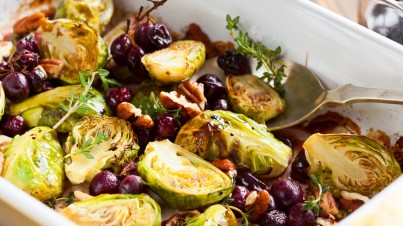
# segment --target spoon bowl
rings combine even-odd
[[[282,59],[281,62],[286,66],[285,71],[287,77],[285,83],[284,82],[285,93],[283,97],[285,99],[286,105],[285,111],[277,117],[266,122],[267,127],[271,131],[293,126],[304,121],[318,111],[324,106],[333,105],[340,105],[357,102],[373,102],[386,103],[403,104],[403,90],[398,90],[360,87],[349,84],[345,85],[333,90],[326,90],[321,83],[317,76],[310,70],[304,66],[286,59]]]

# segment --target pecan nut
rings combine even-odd
[[[164,107],[165,108],[169,110],[174,110],[180,108],[183,115],[190,118],[193,118],[202,113],[202,111],[198,105],[189,101],[186,97],[174,91],[170,92],[161,92],[159,97],[160,97],[161,102]]]
[[[339,210],[337,206],[336,202],[334,198],[330,192],[326,192],[326,193],[322,195],[321,200],[322,200],[319,205],[321,209],[324,213],[328,213],[334,215],[338,214]],[[319,192],[316,188],[313,192],[314,197],[316,198],[319,196]]]
[[[136,118],[132,123],[134,127],[143,128],[148,129],[153,127],[154,125],[154,123],[152,119],[149,115],[143,115],[136,117]]]
[[[254,208],[249,218],[252,222],[256,221],[259,217],[262,214],[268,209],[270,201],[270,196],[267,190],[262,190],[258,192],[256,191],[251,192],[248,196],[247,195],[245,206],[245,210],[248,211]]]
[[[204,85],[201,83],[194,82],[189,80],[187,80],[178,85],[177,92],[182,95],[183,95],[189,100],[194,103],[195,103],[199,106],[202,111],[204,110],[206,101],[207,101],[204,95]]]
[[[236,168],[235,164],[230,161],[231,160],[226,159],[222,159],[220,160],[214,160],[210,162],[212,164],[222,171],[225,172],[229,171],[236,170]]]
[[[64,64],[62,61],[55,59],[42,59],[41,61],[40,59],[40,64],[39,64],[45,71],[49,79],[50,78],[60,78],[60,72],[62,71]]]
[[[144,115],[141,113],[141,109],[137,108],[132,104],[127,102],[121,102],[117,107],[117,117],[128,121],[132,122],[133,126],[140,128],[144,128],[148,129],[153,127],[154,123],[152,119],[149,115]]]
[[[14,33],[20,35],[28,33],[34,31],[38,29],[41,23],[45,18],[45,14],[41,12],[36,12],[19,20],[14,24],[13,29]]]

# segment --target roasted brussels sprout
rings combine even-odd
[[[1,81],[0,84],[0,121],[1,119],[4,114],[5,109],[6,105],[6,99],[3,87]]]
[[[75,21],[67,19],[59,19],[55,20],[44,20],[35,34],[40,37],[39,46],[42,58],[49,59],[57,59],[64,63],[61,71],[58,75],[59,79],[66,83],[73,84],[79,83],[79,71],[88,71],[93,72],[102,67],[106,64],[108,51],[107,48],[99,34],[87,25],[82,22]]]
[[[303,145],[306,153],[306,158],[310,165],[309,174],[314,175],[318,178],[320,183],[330,186],[333,196],[338,197],[341,191],[356,192],[366,196],[372,197],[400,176],[402,172],[400,167],[392,154],[381,145],[370,139],[363,136],[343,134],[313,134],[307,139]]]
[[[230,103],[235,112],[243,114],[256,121],[259,123],[263,123],[268,120],[277,116],[285,110],[285,102],[271,86],[260,79],[256,76],[252,75],[235,76],[231,75],[226,78],[226,82],[228,89],[228,95]]]
[[[227,196],[232,192],[234,185],[234,180],[225,174],[213,165],[194,154],[167,140],[152,142],[148,144],[143,155],[138,163],[138,170],[140,175],[149,187],[162,199],[171,206],[183,210],[187,210],[194,209],[217,202]]]
[[[74,125],[66,141],[66,146],[67,160],[65,166],[65,171],[67,178],[74,184],[80,184],[86,180],[91,181],[93,177],[103,169],[113,167],[121,167],[127,162],[133,161],[137,156],[139,148],[137,144],[137,138],[129,122],[115,117],[101,116],[84,116],[78,123]]]
[[[187,122],[181,129],[176,138],[175,143],[207,160],[213,160],[225,158],[231,159],[239,168],[247,169],[256,175],[263,177],[272,177],[279,176],[287,167],[292,154],[291,148],[275,138],[272,134],[268,132],[266,126],[259,124],[245,116],[241,114],[237,114],[227,111],[206,111]]]
[[[64,179],[63,162],[63,156],[64,154],[58,140],[56,131],[48,127],[36,127],[23,134],[24,135],[14,137],[10,144],[4,149],[4,154],[5,160],[2,175],[4,178],[31,195],[41,201],[45,201],[58,196],[62,193]]]
[[[10,110],[10,115],[21,115],[26,120],[28,127],[41,126],[47,126],[51,127],[57,123],[66,113],[59,105],[70,98],[71,92],[72,92],[76,98],[85,89],[80,85],[74,85],[70,86],[62,86],[33,96],[19,103],[12,104]],[[91,97],[85,104],[88,109],[85,111],[77,111],[73,114],[56,129],[59,132],[63,132],[65,133],[71,131],[73,125],[79,121],[82,116],[91,115],[110,115],[111,112],[104,99],[101,93],[92,88],[88,93]]]
[[[104,28],[108,25],[112,17],[114,9],[114,5],[112,0],[62,0],[57,10],[55,15],[55,19],[63,18],[68,19],[84,22],[86,23],[99,32],[102,32]]]
[[[71,204],[60,212],[61,214],[79,225],[133,225],[156,226],[161,225],[161,212],[160,207],[152,198],[145,194],[134,195],[130,194],[103,194],[87,200]]]
[[[156,80],[158,84],[163,85],[173,83],[177,83],[187,79],[190,77],[204,64],[206,51],[204,44],[198,41],[187,40],[174,42],[168,47],[148,54],[142,57],[141,61],[148,71],[150,76]]]
[[[208,208],[201,214],[192,218],[184,225],[189,226],[236,226],[238,225],[237,220],[234,214],[230,209],[218,204],[215,205],[211,206]]]

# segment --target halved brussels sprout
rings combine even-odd
[[[91,181],[93,177],[103,169],[113,167],[122,167],[126,162],[133,161],[137,156],[139,148],[136,135],[133,130],[131,125],[128,121],[114,117],[102,116],[85,116],[76,124],[75,124],[66,141],[66,153],[68,158],[65,165],[65,173],[69,180],[74,184],[80,184],[86,180]]]
[[[63,62],[63,67],[59,75],[62,81],[71,84],[75,84],[79,83],[79,71],[88,71],[93,72],[102,67],[106,64],[108,51],[104,42],[98,33],[87,25],[82,22],[65,19],[59,19],[55,20],[44,20],[35,34],[40,37],[39,46],[42,58],[49,59],[56,59]]]
[[[341,191],[356,192],[366,196],[372,197],[396,179],[402,174],[400,167],[393,155],[381,145],[366,137],[357,135],[339,134],[313,134],[307,139],[303,145],[306,155],[307,161],[310,163],[309,174],[314,175],[318,178],[320,183],[328,185],[332,191],[332,193],[335,197],[339,196]]]
[[[2,88],[2,84],[0,80],[0,121],[1,119],[4,114],[5,109],[6,105],[6,99],[3,87]]]
[[[259,124],[245,116],[241,114],[237,114],[227,111],[206,111],[187,122],[180,130],[176,138],[175,143],[207,160],[225,159],[224,158],[230,159],[240,168],[247,169],[256,175],[263,177],[275,177],[280,175],[287,167],[292,154],[291,148],[275,138],[267,129],[265,125]]]
[[[104,28],[108,25],[112,17],[114,9],[114,5],[112,0],[62,0],[57,10],[55,15],[55,19],[63,18],[68,19],[84,22],[86,23],[99,32],[102,32]]]
[[[105,194],[83,201],[74,203],[68,206],[59,213],[79,225],[132,225],[157,226],[161,225],[161,213],[160,206],[151,198],[145,194],[134,195],[132,194]]]
[[[158,84],[163,85],[173,83],[177,83],[187,79],[193,75],[204,64],[206,51],[204,44],[202,42],[189,40],[177,41],[172,43],[169,47],[147,54],[142,57],[141,61],[148,71],[150,76],[156,80]]]
[[[31,195],[41,201],[45,201],[58,196],[62,193],[64,179],[63,162],[64,153],[58,140],[56,131],[47,127],[35,127],[22,135],[14,137],[10,144],[4,150],[4,154],[5,160],[2,175],[4,178]]]
[[[217,204],[212,206],[208,208],[201,214],[197,216],[191,218],[185,225],[188,226],[237,226],[238,224],[237,220],[234,214],[230,209],[223,206],[224,205]]]
[[[219,201],[230,194],[233,190],[234,182],[233,178],[230,178],[216,167],[194,154],[167,140],[151,142],[147,145],[144,154],[138,163],[138,170],[142,178],[151,189],[162,199],[171,206],[183,210],[187,210],[194,209],[214,203]]]
[[[233,76],[231,75],[226,78],[226,82],[228,89],[228,95],[230,103],[235,112],[243,114],[256,121],[259,123],[263,123],[268,120],[277,116],[285,110],[285,102],[271,86],[260,79],[257,76],[251,75]]]
[[[69,99],[72,91],[76,99],[85,89],[80,85],[74,85],[70,86],[62,86],[33,96],[19,103],[12,104],[10,110],[10,115],[21,115],[26,120],[28,127],[41,126],[47,126],[51,127],[57,123],[66,113],[66,112],[61,109],[60,104]],[[77,111],[73,114],[56,129],[59,132],[63,132],[65,133],[71,131],[73,125],[79,121],[81,117],[88,115],[111,115],[111,112],[104,99],[101,93],[94,89],[91,89],[88,94],[92,97],[84,104],[89,108],[85,111]]]

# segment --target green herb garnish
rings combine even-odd
[[[301,210],[312,210],[317,216],[319,213],[319,208],[320,210],[319,203],[324,201],[320,198],[328,191],[328,186],[322,186],[319,182],[316,176],[312,175],[311,177],[312,181],[317,188],[318,186],[319,191],[318,198],[313,197],[315,196],[310,196],[307,201],[304,202],[301,208]]]
[[[109,139],[109,135],[108,131],[105,131],[99,130],[96,135],[95,138],[92,138],[92,137],[87,140],[85,140],[80,148],[80,149],[73,153],[71,153],[65,156],[66,159],[72,155],[80,154],[84,154],[85,157],[89,159],[93,159],[94,158],[90,153],[91,150],[94,146],[99,144],[103,142],[103,141],[107,141]]]
[[[234,40],[237,44],[236,52],[242,54],[246,55],[250,55],[258,61],[256,69],[257,70],[263,66],[264,66],[266,70],[261,78],[262,80],[266,82],[274,88],[278,93],[283,94],[285,90],[282,83],[282,79],[286,76],[284,70],[285,66],[283,65],[278,66],[276,63],[280,57],[281,51],[281,47],[277,47],[274,51],[267,48],[262,44],[253,40],[248,33],[243,31],[239,29],[238,25],[240,17],[232,18],[228,14],[226,18],[227,24],[227,28],[230,32]],[[270,83],[273,82],[273,85]]]

